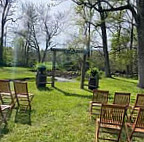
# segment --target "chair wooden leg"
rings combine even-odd
[[[31,109],[31,105],[29,105],[30,111]]]
[[[122,128],[121,129],[119,132],[117,142],[119,142],[121,136]]]
[[[92,102],[90,102],[89,106],[89,110],[90,116],[91,118],[92,112]]]
[[[128,130],[127,124],[125,122],[125,128],[127,139],[128,142],[131,142],[129,135]]]
[[[3,120],[6,125],[7,123],[7,121],[2,111],[1,114]]]
[[[18,98],[16,99],[18,107],[20,107],[20,104]]]
[[[3,99],[1,94],[0,93],[0,98],[2,105],[4,103]]]
[[[129,138],[131,139],[129,139],[130,141],[128,142],[132,142],[133,133],[135,132],[133,132],[131,133]]]
[[[31,101],[28,101],[28,105],[30,110],[31,110]]]
[[[13,108],[15,104],[14,98],[12,96],[11,99],[12,101],[11,102]]]
[[[99,122],[97,120],[96,123],[96,136],[95,134],[96,138],[96,141],[94,142],[98,142],[99,132],[99,128],[100,130],[99,126]]]

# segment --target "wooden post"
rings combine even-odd
[[[52,69],[52,87],[55,87],[55,69],[56,57],[56,51],[53,51],[53,56]]]
[[[84,53],[83,57],[83,61],[81,73],[81,87],[79,88],[84,89],[84,85],[85,77],[85,72],[86,58],[86,54]]]

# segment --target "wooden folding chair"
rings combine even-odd
[[[23,106],[27,108],[29,107],[30,111],[31,109],[31,102],[34,96],[34,95],[28,92],[28,87],[27,82],[15,81],[14,82],[14,88],[16,96],[16,100],[17,100],[18,107]]]
[[[94,114],[95,115],[100,115],[101,105],[103,104],[107,104],[108,100],[108,97],[109,91],[99,90],[94,89],[93,92],[92,102],[91,100],[90,103],[90,116]]]
[[[12,108],[15,104],[15,93],[11,91],[10,86],[10,81],[8,80],[0,80],[0,97],[2,104],[8,104],[12,106]]]
[[[101,112],[100,119],[97,119],[96,124],[97,122],[96,131],[96,142],[98,142],[98,140],[112,141],[119,142],[122,130],[123,125],[124,123],[124,119],[126,112],[126,106],[114,105],[115,104],[111,105],[103,105],[102,103]],[[105,134],[102,136],[100,135]],[[117,138],[114,137],[118,136],[117,137]]]
[[[137,96],[134,106],[132,107],[131,116],[130,114],[130,119],[131,121],[135,121],[136,117],[135,115],[137,115],[139,108],[144,108],[144,94],[137,94]]]
[[[130,96],[131,94],[130,93],[116,92],[115,93],[114,100],[113,104],[123,105],[129,107],[130,101]]]
[[[132,139],[133,137],[144,138],[144,108],[139,108],[138,110],[138,114],[136,118],[134,123],[131,125],[128,123],[126,123],[126,132],[128,137],[128,141],[131,142],[132,142]],[[129,126],[130,127],[132,131],[131,132],[129,135],[128,130]],[[142,142],[144,140],[143,138]]]
[[[8,109],[11,109],[11,106],[9,105],[0,105],[0,112],[2,120],[5,124],[7,124],[6,115],[8,113],[4,112]]]

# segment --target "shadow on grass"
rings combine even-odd
[[[7,135],[9,131],[8,127],[8,124],[7,124],[2,121],[1,121],[0,128],[0,140],[6,133]],[[3,112],[3,113],[7,121],[8,120],[9,120],[11,116],[12,112],[12,109],[9,109]],[[2,118],[0,118],[0,120],[2,120]]]
[[[71,96],[84,98],[91,99],[91,95],[83,95],[79,94],[69,93],[59,88],[55,87],[54,87],[56,90],[62,93],[66,96]]]
[[[2,125],[1,123],[0,128],[0,141],[4,135],[9,133],[8,125],[6,124]]]
[[[31,82],[32,80],[32,83],[35,79],[35,77],[27,77],[23,78],[19,78],[11,79],[7,79],[10,81],[18,81],[16,80],[21,81],[27,81]]]
[[[31,125],[31,110],[24,110],[17,108],[16,111],[15,119],[15,123],[18,123]]]
[[[137,86],[137,83],[135,82],[129,81],[131,80],[126,80],[121,78],[121,79],[113,77],[110,79],[118,80],[124,82],[132,83],[133,84]]]
[[[93,91],[85,88],[83,90],[87,91],[88,92],[93,93]]]
[[[37,89],[40,91],[52,91],[54,89],[47,87],[38,87]]]

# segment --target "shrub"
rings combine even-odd
[[[101,77],[102,79],[103,74],[104,75],[103,71],[99,70],[98,68],[94,67],[95,68],[90,68],[86,73],[86,78],[98,76],[100,80]]]

